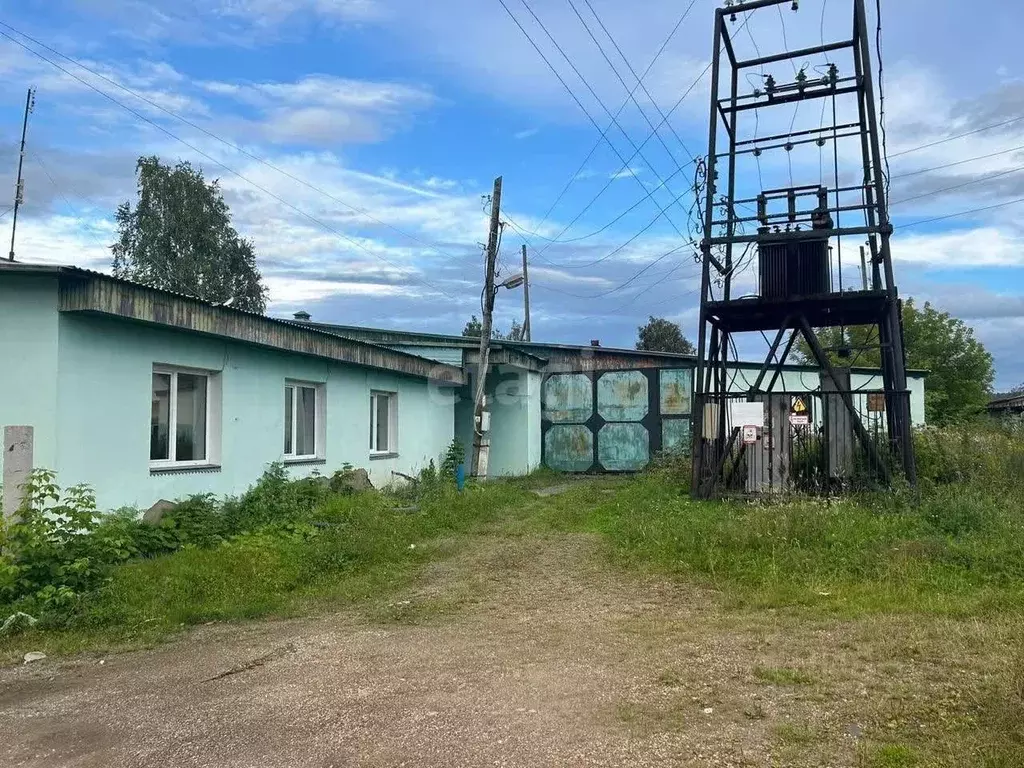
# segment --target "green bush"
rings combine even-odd
[[[111,566],[132,558],[137,554],[132,539],[115,526],[101,527],[93,494],[87,486],[77,485],[62,491],[54,480],[54,472],[36,469],[25,484],[25,499],[15,519],[4,524],[0,532],[0,602],[30,612],[44,613],[67,609],[75,603],[81,594],[97,587],[108,574]]]
[[[100,516],[91,490],[82,484],[61,490],[52,471],[36,470],[25,485],[26,499],[15,521],[0,527],[0,606],[4,615],[20,610],[40,617],[48,624],[69,621],[83,595],[104,586],[114,566],[136,559],[156,557],[187,548],[212,549],[243,534],[258,532],[287,539],[303,529],[301,521],[333,494],[319,477],[290,481],[282,465],[275,464],[243,495],[220,502],[210,494],[195,495],[180,501],[155,524],[143,523],[137,510],[127,509]]]
[[[265,526],[307,516],[322,503],[333,495],[328,481],[320,475],[294,480],[289,479],[287,471],[281,463],[275,463],[270,465],[260,479],[239,498],[226,500],[221,510],[227,535],[236,535],[241,533],[255,531]]]
[[[982,483],[991,488],[1024,488],[1024,430],[992,421],[980,419],[966,424],[944,428],[926,427],[915,431],[915,449],[919,479],[926,484]]]

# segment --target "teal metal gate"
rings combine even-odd
[[[643,369],[549,374],[544,380],[542,390],[542,463],[551,469],[567,472],[624,472],[642,470],[659,451],[690,451],[690,406],[692,397],[692,368],[680,369]]]

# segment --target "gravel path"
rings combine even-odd
[[[377,611],[390,619],[373,621],[354,611],[315,619],[207,626],[154,650],[57,662],[50,660],[0,671],[0,766],[203,766],[264,768],[306,766],[658,766],[858,765],[859,742],[880,716],[877,706],[893,691],[893,675],[907,685],[919,679],[937,697],[952,679],[949,672],[925,679],[935,669],[898,656],[903,642],[923,642],[918,630],[899,624],[792,621],[767,612],[728,613],[716,595],[661,581],[637,581],[608,568],[591,537],[565,536],[509,538],[485,537],[429,571],[416,588]]]

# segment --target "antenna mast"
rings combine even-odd
[[[11,241],[9,260],[13,261],[15,257],[15,240],[18,212],[24,198],[24,184],[22,175],[26,141],[28,117],[35,105],[35,89],[30,87],[27,92],[20,149],[13,213]]]

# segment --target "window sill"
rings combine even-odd
[[[315,457],[284,457],[283,462],[286,466],[305,465],[323,465],[327,463],[325,458]]]
[[[370,460],[393,459],[399,456],[398,452],[384,452],[382,453],[372,453],[368,456]]]
[[[189,464],[191,465],[171,466],[150,466],[150,475],[177,474],[206,473],[211,473],[220,472],[221,468],[220,464]]]

